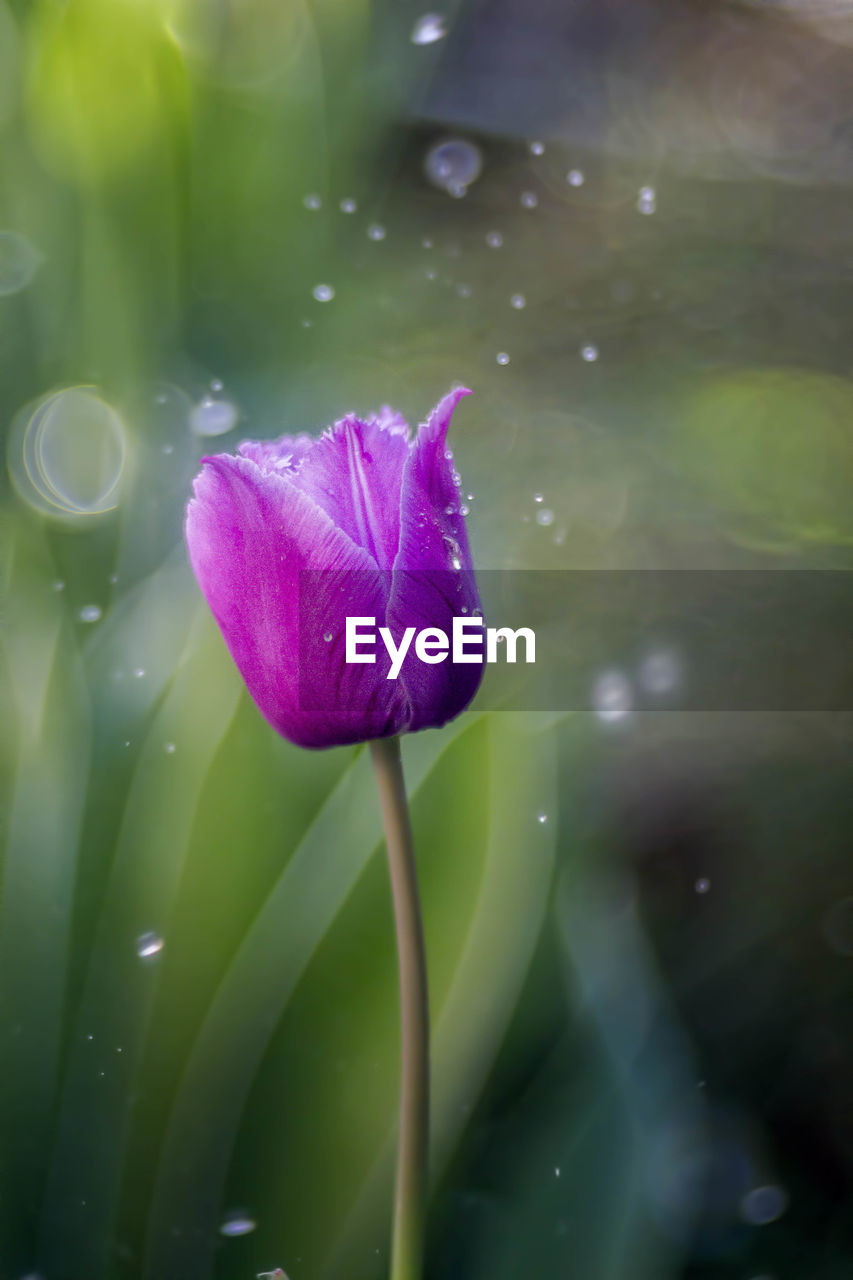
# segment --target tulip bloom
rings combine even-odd
[[[345,662],[345,622],[347,616],[367,616],[399,638],[407,627],[451,629],[453,615],[472,615],[479,605],[454,465],[445,445],[453,408],[469,391],[461,387],[444,397],[412,439],[404,419],[387,408],[365,421],[348,415],[316,439],[303,434],[270,442],[243,442],[237,455],[206,456],[187,510],[186,533],[192,568],[253,699],[274,729],[296,744],[317,748],[365,741],[444,724],[464,709],[475,693],[483,673],[480,665],[426,664],[408,656],[397,679],[389,679],[387,654],[370,664]]]

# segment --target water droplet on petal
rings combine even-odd
[[[225,1215],[219,1229],[221,1234],[228,1237],[239,1237],[250,1233],[257,1228],[257,1222],[244,1211],[233,1211]]]
[[[527,209],[534,209],[538,204],[538,197],[535,192],[530,191],[526,191],[521,194],[520,201],[523,207]]]
[[[94,623],[100,620],[102,613],[101,609],[98,605],[93,604],[84,606],[80,610],[78,616],[81,622],[88,623]]]
[[[514,309],[523,309],[526,305],[526,300],[523,294],[512,294],[510,301],[511,305]]]
[[[487,247],[494,248],[500,248],[503,244],[503,237],[501,233],[497,231],[491,231],[485,236]]]
[[[323,640],[327,643],[331,642],[333,638],[332,632],[326,631],[323,636]]]
[[[427,13],[419,18],[415,23],[410,38],[412,43],[419,46],[425,46],[436,42],[446,36],[448,28],[444,16],[436,13]]]
[[[510,361],[510,357],[508,353],[504,352],[499,352],[496,357],[496,361],[499,365],[504,366],[508,365]]]
[[[164,939],[159,935],[152,931],[148,931],[141,934],[136,941],[136,951],[138,956],[143,959],[150,959],[157,955],[162,951],[164,944]]]
[[[332,300],[335,295],[335,290],[330,284],[317,284],[312,291],[313,296],[317,301],[324,302]]]
[[[574,187],[580,187],[585,182],[585,177],[582,171],[578,169],[571,169],[567,175],[567,182]]]
[[[599,354],[598,349],[594,344],[587,344],[582,347],[580,352],[582,359],[586,362],[595,362],[598,358]]]

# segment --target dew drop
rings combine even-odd
[[[706,878],[701,878],[696,880],[694,888],[697,894],[706,894],[710,888],[710,880]]]
[[[766,1185],[753,1188],[741,1200],[740,1208],[742,1218],[751,1225],[766,1225],[780,1218],[787,1209],[789,1197],[783,1188],[773,1185]]]
[[[86,623],[94,623],[100,620],[102,613],[101,609],[98,605],[92,604],[81,608],[78,615],[80,621]]]
[[[168,754],[173,754],[175,751],[175,742],[168,742],[164,744],[164,751]]]
[[[332,632],[326,631],[323,636],[323,640],[327,643],[331,642],[333,638]]]
[[[598,359],[599,353],[598,348],[592,344],[585,344],[580,351],[580,355],[585,362],[594,362]]]
[[[236,426],[239,416],[236,406],[229,400],[206,396],[190,410],[189,421],[190,428],[195,434],[203,436],[218,436],[226,433]]]
[[[446,138],[431,146],[427,152],[424,161],[424,171],[427,178],[433,185],[444,189],[456,196],[464,195],[466,190],[480,175],[482,168],[482,154],[476,145],[464,138]]]
[[[504,352],[499,352],[496,356],[496,362],[501,366],[506,366],[510,361],[510,357],[508,353]]]
[[[225,1215],[219,1229],[221,1234],[228,1237],[237,1237],[249,1234],[257,1228],[257,1222],[244,1211],[233,1211]]]
[[[222,392],[223,388],[223,382],[219,379],[215,378],[210,381],[210,388],[212,392],[217,393]]]
[[[14,231],[0,231],[0,296],[14,294],[27,287],[41,264],[42,256],[26,237]]]
[[[419,18],[415,23],[410,36],[411,42],[416,45],[421,46],[432,44],[445,37],[448,29],[444,16],[436,13],[427,13]]]
[[[524,208],[529,209],[537,208],[538,203],[538,197],[535,192],[530,191],[526,191],[521,194],[520,202]]]
[[[386,229],[383,225],[376,223],[371,223],[367,229],[367,235],[369,239],[376,242],[384,240],[387,234]]]
[[[543,155],[545,151],[545,146],[543,142],[538,140],[536,141],[532,141],[529,145],[529,149],[532,155],[537,156]]]
[[[502,234],[497,231],[489,231],[485,237],[487,246],[491,248],[500,248],[504,242]]]
[[[554,512],[548,508],[544,508],[536,513],[536,523],[541,526],[547,527],[554,523]]]
[[[64,581],[58,580],[53,583],[52,589],[56,592],[60,592],[64,590],[65,586]]]
[[[456,286],[456,291],[459,296],[466,299],[471,297],[473,291],[471,286],[467,284],[461,283]]]
[[[547,814],[543,812],[538,814],[537,820],[540,825],[544,825],[547,821]]]
[[[515,309],[523,309],[526,305],[526,300],[523,294],[518,293],[512,295],[510,300],[511,306]]]
[[[423,249],[432,249],[433,245],[433,241],[429,238],[424,238],[421,242]]]
[[[319,210],[322,206],[322,199],[317,193],[309,193],[303,199],[303,203],[306,209],[313,211]]]
[[[148,931],[140,934],[136,941],[136,952],[140,959],[150,959],[157,955],[162,951],[164,944],[164,939],[154,931]]]
[[[656,197],[654,188],[647,186],[643,186],[639,192],[636,206],[639,213],[646,215],[652,215],[656,210]]]
[[[313,296],[317,301],[324,302],[332,300],[335,295],[335,289],[330,285],[321,283],[315,286],[312,291]]]
[[[144,668],[138,667],[134,669],[133,674],[135,678],[140,679],[144,677],[146,673]]]
[[[354,214],[357,210],[357,203],[355,199],[351,198],[343,198],[340,202],[340,210],[346,214]]]
[[[617,723],[625,720],[630,714],[633,704],[633,696],[630,684],[622,672],[613,671],[604,673],[596,679],[593,687],[592,696],[593,707],[596,715],[603,723]]]
[[[574,187],[579,187],[583,185],[585,180],[585,177],[582,171],[578,169],[571,169],[567,175],[567,182]]]
[[[535,503],[540,504],[544,501],[544,496],[541,492],[537,492],[533,494],[533,499]]]

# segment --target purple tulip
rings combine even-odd
[[[476,692],[483,671],[480,664],[423,663],[410,648],[397,679],[389,679],[390,658],[378,644],[373,665],[345,662],[345,617],[373,617],[399,641],[405,628],[439,627],[450,634],[453,615],[473,614],[479,603],[453,462],[446,452],[446,433],[453,410],[468,389],[460,388],[445,396],[412,440],[404,419],[387,408],[365,422],[348,415],[315,440],[306,435],[240,444],[238,457],[224,454],[204,458],[187,511],[186,532],[192,568],[253,699],[274,729],[296,744],[317,748],[357,742],[442,725],[463,710]]]

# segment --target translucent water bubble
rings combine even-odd
[[[144,959],[150,959],[157,955],[162,951],[164,944],[164,939],[154,931],[148,931],[140,934],[136,941],[136,952],[139,958]]]
[[[205,396],[189,411],[189,428],[197,435],[208,437],[217,436],[227,433],[235,427],[239,418],[239,412],[234,403],[226,399],[219,399],[212,396]]]
[[[510,361],[510,357],[508,353],[504,352],[499,352],[496,356],[496,362],[501,366],[506,366]]]
[[[537,815],[537,820],[540,825],[544,825],[547,821],[547,813],[542,812]]]
[[[593,344],[585,344],[580,351],[581,358],[586,362],[595,362],[599,356],[598,348]]]
[[[78,615],[80,621],[84,623],[94,623],[100,620],[102,614],[102,610],[98,605],[90,604],[81,608]]]
[[[66,518],[96,516],[115,508],[119,500],[129,449],[126,427],[116,411],[90,388],[74,387],[54,393],[22,409],[14,419],[9,437],[8,460],[13,483],[23,499],[45,514]]]
[[[541,492],[537,492],[533,494],[533,499],[535,503],[540,504],[544,501],[544,496]]]
[[[789,1197],[783,1188],[773,1185],[766,1185],[753,1188],[741,1200],[740,1209],[742,1218],[751,1225],[765,1225],[780,1218],[786,1210],[789,1202]]]
[[[225,1215],[219,1229],[221,1234],[228,1237],[237,1237],[249,1234],[257,1228],[257,1222],[244,1211],[234,1210]]]
[[[502,234],[497,231],[491,231],[487,233],[485,238],[487,246],[491,248],[498,248],[502,246],[504,242]]]
[[[640,685],[650,693],[659,695],[672,691],[680,683],[681,673],[681,664],[673,652],[661,650],[649,654],[640,664],[638,678]]]
[[[523,309],[526,305],[526,297],[522,294],[518,293],[511,296],[510,301],[511,306],[515,309]]]
[[[412,43],[419,46],[425,46],[436,42],[446,36],[448,29],[446,21],[443,15],[435,13],[428,13],[418,18],[413,27],[410,38]]]
[[[322,206],[322,198],[316,193],[307,194],[303,199],[303,203],[306,209],[313,211],[319,210]]]
[[[530,141],[529,148],[532,155],[537,156],[543,155],[545,151],[545,144],[541,141]]]
[[[649,215],[654,213],[656,209],[656,197],[654,188],[647,186],[643,186],[638,193],[637,206],[638,212],[645,215]]]
[[[610,671],[601,674],[594,683],[592,694],[592,702],[596,716],[604,723],[617,723],[623,721],[629,716],[633,706],[633,696],[629,680],[619,671]]]
[[[315,286],[312,291],[313,296],[317,301],[324,302],[332,300],[335,295],[335,291],[332,285],[322,283]]]
[[[357,211],[357,203],[355,199],[351,198],[345,198],[340,201],[340,208],[343,213],[352,214]]]
[[[14,231],[0,231],[0,296],[13,294],[22,290],[30,283],[43,260],[42,256],[26,237]]]
[[[574,187],[579,187],[583,185],[585,181],[585,176],[580,169],[571,169],[567,175],[567,182]]]
[[[536,523],[541,526],[547,527],[554,523],[554,511],[548,508],[544,508],[536,513]]]
[[[703,895],[710,891],[710,880],[706,878],[698,878],[694,886],[696,892]]]
[[[133,676],[138,679],[144,678],[146,673],[145,669],[141,667],[134,668]]]
[[[520,202],[525,209],[533,209],[537,207],[538,203],[538,197],[535,192],[530,191],[526,191],[521,194]]]
[[[374,241],[381,241],[385,239],[387,234],[386,228],[382,225],[377,223],[373,223],[368,226],[367,231],[368,238]]]
[[[479,177],[482,170],[482,156],[478,147],[468,140],[461,138],[448,138],[435,143],[427,152],[424,162],[424,171],[428,180],[434,185],[457,195],[464,192]]]

